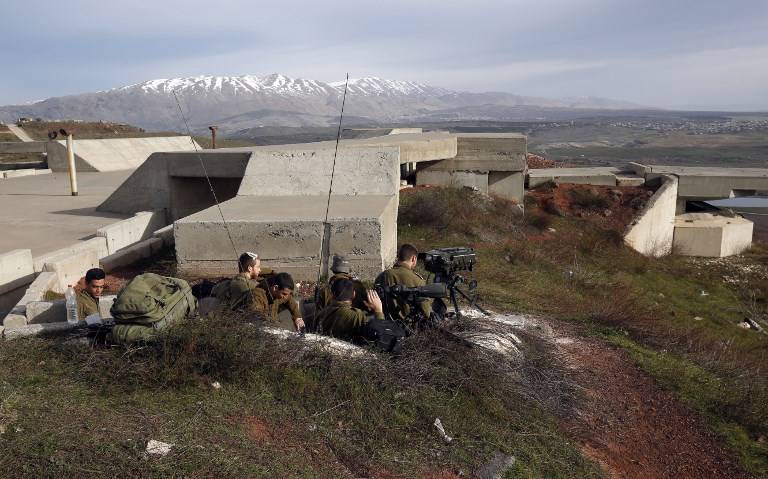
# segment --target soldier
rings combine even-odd
[[[328,281],[328,284],[317,288],[315,303],[316,313],[318,313],[333,301],[332,287],[334,283],[340,279],[348,279],[354,281],[355,297],[352,302],[352,306],[359,309],[365,309],[365,300],[367,296],[367,291],[362,282],[352,276],[350,263],[344,256],[338,255],[334,255],[331,270],[334,274]]]
[[[398,250],[397,259],[393,267],[379,274],[374,283],[385,288],[395,285],[402,285],[408,287],[424,286],[427,281],[414,270],[417,263],[418,251],[412,244],[402,244]],[[396,320],[404,320],[410,312],[410,306],[403,299],[391,296],[385,298],[388,313]],[[425,299],[421,304],[422,310],[427,318],[429,317],[432,306],[432,301]]]
[[[246,252],[239,256],[238,265],[239,274],[229,280],[219,282],[211,291],[211,295],[217,299],[223,304],[229,304],[232,310],[243,309],[250,301],[251,291],[258,286],[257,280],[261,271],[261,261],[256,253]]]
[[[298,304],[292,297],[295,283],[289,274],[284,272],[260,281],[255,289],[253,289],[247,309],[255,318],[267,321],[285,327],[279,316],[284,312],[290,313],[293,328],[297,331],[302,331],[305,327]]]
[[[99,313],[99,299],[102,294],[105,284],[105,272],[99,268],[94,268],[87,271],[85,277],[85,286],[77,292],[77,298],[78,319],[82,321],[88,316]]]
[[[360,335],[362,327],[370,320],[370,314],[368,310],[373,311],[373,315],[376,320],[383,320],[384,316],[381,300],[375,291],[371,290],[366,291],[366,299],[362,300],[367,310],[354,307],[353,302],[356,295],[356,289],[353,281],[346,278],[340,278],[330,287],[334,298],[329,305],[320,312],[317,320],[325,334],[347,340]]]

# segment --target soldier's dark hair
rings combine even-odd
[[[418,252],[417,248],[410,244],[406,243],[401,245],[398,251],[397,256],[398,261],[406,261],[410,260],[413,256],[417,256]]]
[[[266,280],[267,284],[271,287],[277,285],[281,289],[288,289],[293,290],[295,285],[294,281],[290,274],[283,272],[281,272],[272,277],[271,277]]]
[[[243,273],[247,271],[249,267],[253,267],[258,259],[258,255],[254,253],[248,252],[244,252],[246,253],[241,254],[239,258],[238,263],[239,272]]]
[[[333,282],[331,286],[331,291],[335,300],[340,301],[348,301],[352,300],[355,292],[354,283],[351,279],[342,278]]]
[[[97,268],[92,268],[87,271],[85,277],[85,281],[87,285],[92,281],[105,279],[106,275],[103,269]]]

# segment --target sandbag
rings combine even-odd
[[[152,273],[144,273],[133,278],[116,297],[110,311],[116,325],[123,324],[148,326],[153,327],[162,320],[165,326],[173,323],[194,313],[197,307],[197,302],[188,283],[181,279],[163,276]]]

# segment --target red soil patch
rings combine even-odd
[[[654,190],[646,187],[595,186],[590,185],[563,184],[543,186],[529,191],[527,196],[536,202],[535,208],[550,214],[561,216],[574,216],[584,218],[600,224],[605,228],[623,232],[636,215],[645,207]]]
[[[267,422],[254,416],[245,417],[244,426],[249,438],[256,442],[267,442],[271,440],[273,436],[272,435],[271,428]]]
[[[586,400],[577,416],[565,420],[565,427],[578,441],[584,454],[601,465],[610,478],[748,478],[714,433],[710,431],[697,415],[684,406],[673,394],[660,388],[651,377],[638,369],[624,351],[594,340],[580,340],[560,347],[567,361],[575,367],[575,379],[584,389]]]

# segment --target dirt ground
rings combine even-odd
[[[573,371],[573,379],[583,389],[585,400],[576,416],[565,421],[564,426],[569,433],[578,440],[583,453],[600,465],[609,478],[740,478],[751,477],[740,469],[733,457],[698,417],[669,392],[662,390],[651,377],[639,370],[625,352],[595,339],[574,339],[558,344],[562,355]]]

